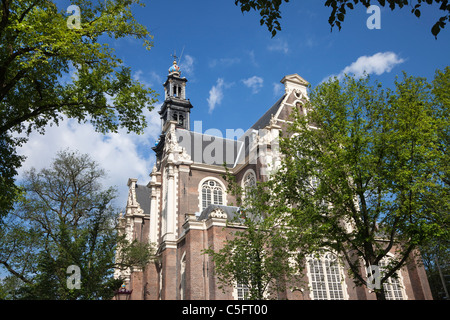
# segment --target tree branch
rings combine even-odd
[[[388,272],[385,275],[381,280],[381,283],[383,283],[397,271],[402,267],[405,262],[409,257],[410,253],[412,252],[415,247],[415,245],[414,244],[410,244],[407,249],[403,254],[403,256],[401,260]]]
[[[31,6],[24,10],[19,18],[19,22],[22,22],[26,15],[35,7],[37,3],[41,1],[42,0],[39,0],[35,1],[35,2],[31,4]]]
[[[33,283],[32,282],[26,278],[20,273],[14,270],[7,262],[7,261],[0,260],[0,264],[4,264],[2,265],[12,274],[26,283],[31,284],[29,283]]]

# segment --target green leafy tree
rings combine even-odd
[[[446,217],[445,224],[447,228],[441,237],[439,237],[421,247],[422,255],[429,279],[431,289],[434,299],[449,299],[450,288],[448,284],[448,276],[450,273],[450,267],[448,263],[450,256],[450,238],[448,235],[448,227],[450,224],[448,213],[450,200],[450,194],[448,193],[441,195],[434,205],[432,209]],[[439,123],[438,130],[438,141],[437,145],[440,157],[438,161],[438,174],[443,183],[448,189],[450,186],[450,152],[449,148],[450,144],[450,93],[448,89],[450,86],[450,74],[448,66],[444,71],[437,70],[432,89],[434,98],[433,102],[436,108],[436,119]]]
[[[348,11],[354,9],[359,3],[367,8],[371,5],[379,5],[383,7],[387,4],[391,10],[400,9],[406,7],[411,8],[411,13],[419,18],[422,15],[420,9],[423,4],[434,5],[438,6],[443,15],[435,22],[431,29],[431,33],[436,37],[450,19],[450,4],[448,0],[371,0],[325,0],[325,6],[333,8],[328,20],[331,27],[337,26],[340,30],[343,22]],[[274,37],[277,32],[281,30],[280,22],[281,16],[280,7],[283,2],[289,2],[289,0],[277,0],[273,1],[267,0],[235,0],[235,4],[240,7],[242,12],[247,12],[252,9],[260,13],[261,17],[260,24],[265,25]]]
[[[245,215],[236,221],[245,229],[234,233],[219,252],[207,251],[212,255],[219,280],[228,285],[243,283],[252,288],[251,297],[259,299],[264,296],[262,288],[276,288],[276,279],[296,280],[291,277],[302,270],[307,257],[329,251],[336,254],[349,271],[355,283],[372,287],[374,278],[368,277],[368,266],[381,266],[380,285],[375,291],[377,299],[386,300],[384,284],[412,259],[420,263],[420,250],[424,251],[424,263],[430,267],[430,253],[439,246],[439,261],[448,253],[450,213],[450,187],[448,183],[448,155],[450,67],[442,71],[438,70],[431,84],[422,78],[404,75],[402,80],[396,80],[394,89],[383,89],[381,84],[371,81],[369,76],[358,78],[347,76],[342,80],[335,78],[321,84],[311,91],[309,101],[293,110],[291,125],[280,140],[281,166],[266,182],[259,183],[250,196],[241,201],[240,195],[248,193],[228,178],[230,187]]]
[[[281,17],[280,7],[283,1],[288,2],[290,0],[277,0],[273,1],[263,0],[235,0],[235,5],[240,6],[242,13],[247,12],[252,9],[260,13],[261,17],[260,21],[260,25],[266,25],[268,29],[271,33],[273,38],[276,35],[277,31],[281,31],[281,26],[279,20]]]
[[[7,217],[7,221],[1,230],[0,247],[0,264],[13,276],[23,283],[12,298],[31,299],[111,299],[115,289],[120,287],[122,280],[113,278],[114,268],[119,267],[123,268],[144,265],[152,258],[153,252],[149,245],[135,242],[129,244],[123,237],[118,235],[116,227],[118,212],[111,203],[116,196],[115,188],[102,189],[101,182],[106,173],[89,156],[63,150],[57,156],[51,166],[38,172],[34,168],[26,173],[23,184],[24,194],[23,199],[17,205],[17,209]],[[71,274],[68,269],[71,265],[79,268],[80,288],[66,284]],[[118,245],[128,254],[116,255]]]
[[[283,291],[296,280],[298,274],[290,259],[291,255],[287,243],[286,236],[281,228],[277,225],[279,221],[266,214],[270,211],[270,200],[264,182],[244,189],[238,185],[232,175],[228,174],[223,178],[227,179],[229,192],[236,197],[239,210],[235,218],[227,222],[231,230],[235,229],[229,236],[223,247],[216,252],[212,247],[203,252],[210,255],[214,262],[214,271],[217,276],[222,288],[240,285],[249,290],[245,299],[260,300],[270,298],[278,298],[278,292]]]
[[[9,275],[0,280],[0,300],[12,300],[16,297],[20,295],[20,292],[24,286],[24,283],[17,277],[10,275]]]
[[[420,247],[424,264],[427,274],[431,291],[434,299],[436,300],[449,299],[450,285],[449,281],[450,269],[450,245],[449,241],[443,244],[441,239],[437,240]]]
[[[19,192],[14,183],[14,178],[21,163],[24,159],[17,154],[16,148],[27,141],[26,136],[34,130],[44,134],[45,126],[59,123],[65,117],[75,119],[81,122],[91,122],[99,132],[117,131],[121,126],[131,132],[141,133],[146,125],[144,109],[152,110],[156,95],[153,91],[132,78],[131,71],[114,53],[114,49],[104,42],[108,37],[116,39],[132,36],[143,41],[145,48],[150,50],[152,37],[146,28],[134,19],[131,9],[133,5],[144,5],[140,0],[100,0],[96,1],[76,0],[70,2],[80,8],[80,28],[75,28],[68,26],[73,13],[66,13],[67,8],[57,8],[55,1],[45,0],[1,0],[0,5],[0,175],[0,218],[10,210]],[[18,134],[26,135],[17,139]]]
[[[433,87],[422,78],[404,76],[402,81],[396,81],[394,90],[383,90],[380,83],[371,84],[369,77],[357,79],[348,76],[341,81],[335,78],[318,86],[311,92],[310,101],[301,109],[295,109],[289,135],[281,139],[280,146],[284,156],[281,168],[274,179],[272,191],[274,207],[284,216],[291,245],[298,248],[300,262],[306,255],[326,248],[339,254],[349,268],[356,284],[368,285],[365,269],[371,265],[379,265],[382,260],[388,258],[388,252],[394,252],[381,276],[381,287],[375,290],[378,299],[385,299],[383,284],[413,257],[420,246],[440,238],[449,240],[449,186],[444,183],[444,167],[448,164],[442,159],[449,157],[441,151],[439,134],[445,121],[439,116],[443,111],[443,105],[436,104],[436,93],[448,91],[448,83],[443,82],[442,78],[448,79],[450,68],[446,68],[444,72],[438,72]]]

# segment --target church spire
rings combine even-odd
[[[159,112],[162,123],[163,132],[161,133],[160,139],[156,146],[152,148],[157,154],[158,159],[162,154],[166,132],[163,131],[169,127],[165,125],[170,121],[174,121],[176,129],[183,129],[190,130],[190,111],[193,107],[189,100],[186,97],[186,84],[188,80],[184,77],[181,77],[181,70],[177,63],[177,57],[175,54],[171,56],[174,58],[172,66],[168,70],[167,80],[163,83],[165,94],[165,99]]]
[[[164,83],[165,91],[165,100],[172,97],[184,100],[186,100],[186,93],[185,91],[187,79],[183,77],[181,79],[181,70],[177,63],[177,57],[174,53],[172,56],[174,58],[172,66],[168,69],[169,73],[166,82]]]
[[[169,69],[169,75],[173,75],[180,76],[181,74],[181,72],[180,68],[177,64],[177,58],[178,58],[175,53],[172,56],[174,60],[173,59],[173,64]]]

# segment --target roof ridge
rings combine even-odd
[[[234,139],[232,139],[226,138],[222,136],[222,137],[209,134],[201,133],[196,131],[188,130],[180,128],[177,128],[177,130],[180,129],[186,131],[190,133],[192,133],[204,136],[208,136],[218,138],[225,140],[236,142],[241,142],[238,138]],[[245,132],[244,133],[245,135]]]
[[[280,108],[282,102],[288,94],[284,93],[282,97],[277,100],[257,121],[249,128],[257,130],[265,127],[269,123],[271,116],[272,115],[274,115],[278,112],[272,112],[275,110],[273,110],[275,107],[276,111]]]

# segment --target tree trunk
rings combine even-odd
[[[379,289],[381,290],[376,290],[375,292],[377,301],[378,300],[386,300],[386,298],[385,294],[384,289]]]

